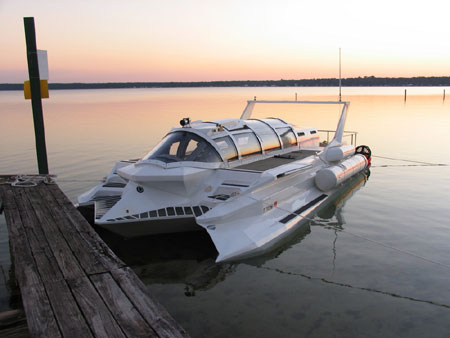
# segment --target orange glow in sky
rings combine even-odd
[[[179,81],[245,80],[321,78],[338,76],[338,48],[342,48],[342,77],[372,76],[402,77],[417,76],[450,76],[450,44],[448,22],[448,0],[429,0],[425,2],[381,0],[376,1],[356,0],[338,2],[334,0],[313,1],[299,0],[135,0],[131,1],[119,0],[74,1],[70,0],[0,0],[0,25],[2,32],[0,48],[0,83],[24,81],[27,77],[27,69],[23,17],[35,16],[38,48],[48,50],[50,82]]]

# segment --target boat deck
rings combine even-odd
[[[317,154],[320,150],[299,150],[290,153],[265,159],[258,161],[246,164],[236,167],[236,169],[240,169],[258,171],[262,172],[276,167],[309,157],[309,156]]]

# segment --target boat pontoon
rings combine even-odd
[[[340,184],[370,165],[370,149],[365,146],[356,147],[343,142],[344,128],[349,103],[330,101],[254,101],[249,101],[240,119],[227,119],[209,122],[191,122],[187,117],[180,121],[181,127],[172,129],[154,149],[140,160],[118,162],[102,183],[78,197],[79,206],[94,206],[95,223],[124,237],[130,237],[203,229],[207,231],[218,251],[217,262],[256,255],[268,249],[289,233],[339,188]],[[252,111],[256,103],[329,104],[342,105],[342,111],[333,139],[325,145],[319,143],[319,130],[312,128],[298,128],[278,118],[250,119]]]

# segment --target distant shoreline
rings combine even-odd
[[[49,89],[54,90],[83,89],[113,89],[136,88],[184,88],[207,87],[335,87],[339,85],[339,80],[336,78],[325,78],[321,79],[277,80],[258,80],[236,81],[212,81],[190,82],[118,82],[96,83],[49,83]],[[367,76],[366,77],[346,78],[342,80],[342,86],[351,87],[396,87],[400,86],[404,87],[429,86],[450,86],[450,76],[436,77],[413,77],[407,78],[401,77],[395,78]],[[4,91],[13,90],[23,90],[23,83],[4,83],[0,85],[0,90]]]

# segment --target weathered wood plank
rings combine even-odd
[[[64,278],[54,256],[52,251],[50,249],[44,250],[46,251],[38,252],[33,254],[36,265],[42,282],[54,282],[59,281],[64,279]]]
[[[22,300],[25,311],[27,317],[27,321],[31,337],[62,337],[51,307],[43,284],[35,284],[21,288]]]
[[[47,282],[45,285],[52,308],[63,336],[66,337],[87,337],[85,338],[93,337],[92,333],[73,296],[65,280],[55,282]]]
[[[20,190],[20,198],[16,195],[16,203],[24,216],[24,226],[27,232],[41,230],[45,236],[46,240],[41,240],[44,247],[48,245],[51,249],[64,278],[69,279],[79,278],[85,275],[73,254],[56,225],[50,221],[49,217],[42,212],[41,205],[41,201],[29,192],[35,188],[15,188]]]
[[[98,293],[88,278],[84,277],[76,280],[72,280],[68,281],[71,290],[89,325],[89,326],[95,337],[113,338],[116,337],[125,337],[125,335],[113,317]]]
[[[12,187],[0,184],[0,196],[3,202],[10,238],[10,242],[16,268],[16,274],[21,290],[31,337],[188,337],[187,333],[176,323],[163,307],[150,297],[145,286],[138,278],[107,246],[56,185],[49,185],[40,184],[36,187],[28,188]]]
[[[18,188],[15,194],[15,200],[18,208],[22,217],[22,223],[26,232],[29,244],[33,255],[35,255],[39,253],[43,253],[49,256],[53,256],[51,249],[48,244],[47,240],[40,226],[33,223],[34,221],[30,215],[34,215],[34,211],[31,207],[29,203],[26,203],[27,200],[24,193],[23,188]],[[50,260],[50,261],[54,263],[54,260]]]
[[[16,200],[19,209],[22,209],[27,218],[26,222],[29,228],[26,228],[27,235],[32,234],[35,239],[33,244],[36,246],[41,245],[42,250],[35,249],[34,257],[38,268],[43,280],[52,309],[63,335],[67,337],[92,337],[91,332],[75,301],[69,288],[63,278],[63,272],[66,278],[78,278],[85,275],[78,266],[76,258],[68,248],[51,217],[46,217],[48,210],[42,202],[40,196],[36,193],[38,189],[23,188],[19,188]],[[68,273],[67,269],[80,269],[77,271]],[[50,248],[54,249],[59,257],[55,256]],[[46,235],[48,236],[49,245],[47,241]]]
[[[127,295],[130,300],[136,307],[146,321],[148,322],[159,337],[190,337],[187,333],[170,315],[163,306],[158,303],[149,293],[146,287],[142,282],[129,267],[110,271],[113,277]]]
[[[11,190],[2,186],[0,189],[2,193],[2,199],[7,203],[4,211],[10,237],[10,241],[17,279],[21,290],[23,306],[27,316],[27,321],[31,337],[61,337],[60,332],[46,293],[35,264],[36,264],[28,241],[26,232],[23,226],[21,215],[15,204],[16,201]],[[41,320],[45,317],[45,321]]]
[[[66,242],[74,256],[79,263],[81,267],[87,274],[92,274],[105,272],[109,270],[104,266],[91,246],[83,239],[78,231],[76,231],[56,202],[48,193],[47,189],[40,189],[31,193],[37,198],[41,198],[42,202],[37,202],[39,208],[46,217],[49,222],[54,224],[59,229],[61,236]]]
[[[128,298],[123,292],[109,273],[105,274],[100,274],[89,277],[94,284],[94,285],[127,337],[158,337],[146,321],[142,317]]]
[[[117,257],[92,228],[90,225],[68,199],[56,185],[50,185],[46,187],[51,193],[56,202],[62,209],[66,217],[71,223],[72,227],[78,231],[84,240],[88,244],[90,248],[98,253],[98,259],[100,259],[103,265],[109,269],[107,270],[125,266],[125,263]]]
[[[25,230],[22,225],[21,217],[17,208],[11,207],[14,202],[14,198],[9,196],[8,201],[8,208],[5,208],[5,217],[9,233],[10,243],[15,266],[17,267],[15,273],[20,286],[22,287],[36,284],[40,282],[39,276],[35,267],[35,263],[28,242]],[[11,191],[5,190],[3,196],[12,195]]]

